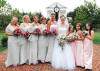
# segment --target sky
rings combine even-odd
[[[68,11],[66,12],[72,11],[77,7],[81,5],[84,5],[84,0],[7,0],[7,2],[11,5],[13,9],[16,8],[18,8],[22,13],[22,11],[27,12],[33,12],[31,13],[38,12],[43,12],[41,13],[45,16],[47,16],[47,11],[46,7],[47,7],[56,2],[57,2],[67,7],[66,11]],[[100,0],[96,0],[97,5],[100,7],[100,3],[99,5],[100,1]],[[86,0],[89,1],[94,1],[92,0]]]

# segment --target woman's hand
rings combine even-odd
[[[8,32],[4,33],[9,36],[16,36],[13,34]]]
[[[80,37],[76,40],[84,40],[84,38],[81,31],[79,31],[78,34]]]
[[[91,40],[94,40],[94,31],[91,31],[91,35],[89,36],[84,37],[87,38]]]

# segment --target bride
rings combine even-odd
[[[75,63],[74,58],[71,47],[67,41],[65,44],[63,50],[62,49],[62,48],[57,47],[59,46],[58,43],[57,37],[59,36],[57,36],[55,40],[55,42],[52,56],[52,66],[57,69],[62,69],[69,70],[73,70],[75,67]],[[63,34],[65,34],[65,36],[68,32],[69,24],[66,24],[65,18],[66,19],[64,15],[63,14],[60,18],[61,21],[58,22],[58,35]],[[60,47],[61,47],[61,46],[60,45]]]

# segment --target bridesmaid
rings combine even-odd
[[[19,64],[19,51],[18,40],[17,36],[14,35],[14,30],[20,27],[17,25],[18,21],[19,20],[15,17],[13,17],[10,24],[7,26],[6,31],[6,35],[8,35],[8,54],[7,59],[5,63],[6,67],[13,65],[16,66]]]
[[[29,61],[29,43],[28,39],[26,39],[23,35],[21,38],[21,42],[19,42],[23,45],[21,45],[21,49],[20,53],[21,51],[20,58],[20,64],[24,64],[27,63],[28,59]],[[23,23],[21,23],[20,28],[24,36],[25,32],[28,32],[28,30],[30,23],[29,24],[30,20],[30,19],[28,15],[25,15],[23,18]]]
[[[30,53],[29,57],[30,55],[29,60],[29,65],[34,64],[38,64],[38,51],[37,53],[38,49],[38,36],[35,32],[35,29],[40,28],[40,26],[38,22],[39,19],[38,16],[34,16],[34,22],[30,25],[29,32],[31,34],[29,38],[30,44],[29,43],[30,49]]]
[[[39,43],[38,47],[39,45],[38,56],[38,60],[40,60],[43,64],[45,61],[46,56],[46,52],[48,45],[48,36],[44,36],[43,33],[44,30],[47,29],[46,18],[45,17],[41,17],[42,24],[40,25],[41,29],[41,36],[39,36]]]
[[[53,49],[54,45],[55,36],[50,36],[49,39],[48,52],[47,50],[46,60],[44,61],[48,62],[51,62]],[[55,20],[55,13],[51,13],[51,19],[52,20],[48,21],[47,28],[48,29],[51,31],[54,31],[52,30],[57,29],[57,22]]]
[[[84,62],[86,71],[88,71],[92,70],[92,64],[93,50],[93,44],[94,36],[94,32],[90,23],[87,23],[86,26],[86,30],[88,33],[89,34],[85,37],[84,44]]]
[[[82,34],[82,27],[80,23],[79,22],[76,26],[76,31],[79,36],[78,40],[77,38],[76,41],[76,48],[77,48],[76,52],[77,50],[76,55],[77,53],[76,62],[77,66],[81,66],[83,69],[84,65],[84,55],[83,50],[84,50],[83,46],[83,42],[84,38]]]
[[[71,45],[74,56],[75,62],[76,65],[76,44],[75,40],[72,41],[68,43]],[[71,24],[69,27],[69,31],[68,36],[71,36],[75,34],[74,29],[74,28]]]

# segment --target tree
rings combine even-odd
[[[72,11],[67,14],[67,17],[72,17],[73,22],[76,15],[76,11],[75,9],[72,13]]]
[[[76,15],[74,19],[74,24],[80,23],[85,24],[87,22],[88,14],[88,10],[85,6],[81,6],[77,8],[76,11]]]
[[[42,16],[43,16],[41,12],[38,13],[38,11],[36,14],[39,18],[39,22],[41,25],[41,20],[40,20]]]
[[[76,8],[76,10],[75,8],[73,12],[69,12],[67,15],[68,17],[72,17],[73,21],[72,24],[75,25],[80,22],[80,24],[81,22],[84,27],[87,22],[91,22],[96,29],[96,25],[98,25],[100,21],[100,20],[97,19],[100,17],[100,10],[96,5],[96,3],[90,2],[88,2],[86,1],[85,5],[82,5]]]
[[[13,16],[18,18],[18,20],[19,24],[24,21],[23,20],[22,17],[23,19],[23,13],[22,13],[16,8],[12,11],[12,15],[10,16],[14,17]]]
[[[10,4],[9,4],[4,0],[0,0],[0,30],[6,29],[5,28],[10,21],[11,17],[12,8]]]
[[[7,15],[11,14],[12,10],[12,8],[10,4],[5,4],[4,6],[0,8],[0,15]]]
[[[6,3],[6,1],[4,0],[0,0],[0,8],[4,6]]]
[[[30,18],[31,22],[33,22],[33,18],[35,15],[33,13],[29,12],[28,14]]]

